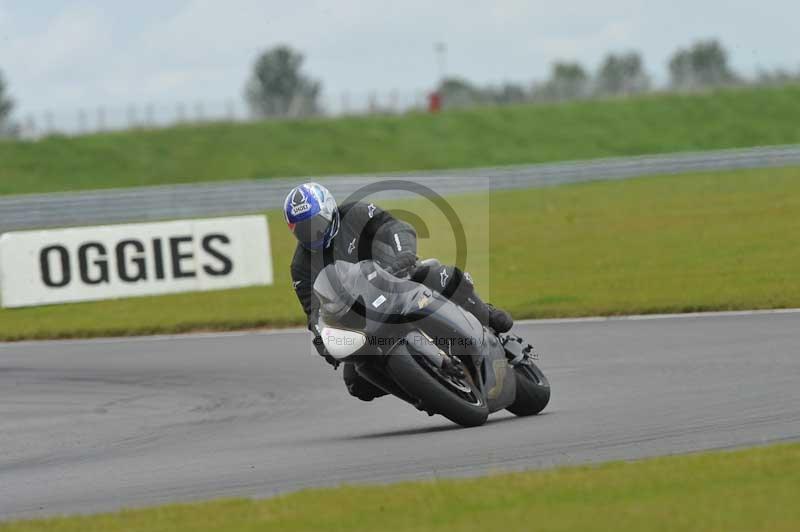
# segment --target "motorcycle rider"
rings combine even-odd
[[[510,331],[514,322],[508,313],[483,302],[474,291],[471,277],[455,267],[439,265],[435,267],[417,268],[417,236],[414,228],[371,203],[355,202],[338,206],[332,194],[323,186],[312,182],[293,188],[284,202],[284,218],[298,242],[291,266],[293,287],[308,319],[308,328],[314,335],[314,345],[318,353],[336,368],[339,363],[327,353],[320,336],[319,321],[319,303],[313,292],[313,285],[320,272],[328,265],[338,260],[356,263],[365,260],[374,260],[382,267],[398,277],[412,274],[415,280],[444,295],[474,314],[479,321],[500,333]],[[364,401],[370,401],[387,393],[358,375],[352,363],[346,363],[343,372],[345,383],[350,394]]]

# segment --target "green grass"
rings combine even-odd
[[[517,318],[534,318],[641,313],[800,307],[800,168],[790,168],[647,178],[618,182],[601,182],[522,191],[494,192],[489,202],[485,196],[463,196],[451,201],[461,216],[470,242],[469,264],[481,293],[489,300],[512,311]],[[0,340],[183,332],[206,329],[218,330],[303,324],[303,314],[290,287],[288,268],[294,244],[278,213],[269,213],[276,280],[275,286],[0,311]],[[418,212],[434,231],[432,238],[421,240],[421,256],[436,256],[448,262],[455,256],[453,240],[440,215],[429,205],[413,201],[402,206]]]
[[[0,524],[0,532],[57,531],[61,532],[170,531],[294,531],[298,530],[385,531],[517,531],[613,531],[794,532],[800,529],[800,471],[800,444],[733,452],[723,452],[622,463],[493,476],[478,479],[407,483],[391,486],[346,487],[308,491],[264,501],[236,500],[166,507],[95,516]]]
[[[36,142],[0,142],[0,194],[58,191],[236,179],[468,167],[684,151],[757,146],[800,142],[800,86],[793,87],[727,90],[691,95],[664,94],[617,100],[580,102],[556,105],[534,105],[452,111],[436,116],[417,114],[395,117],[373,117],[260,123],[244,125],[223,124],[180,127],[163,130],[102,134],[74,138],[52,137]]]

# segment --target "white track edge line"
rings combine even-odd
[[[286,328],[282,329],[257,329],[237,331],[203,332],[141,336],[98,338],[89,338],[46,340],[29,340],[14,342],[0,342],[0,348],[5,347],[48,344],[52,345],[65,344],[75,345],[83,343],[98,344],[109,343],[142,342],[230,338],[248,336],[266,336],[286,334],[307,334],[308,330],[304,328]],[[649,321],[675,319],[697,319],[725,317],[737,317],[773,315],[800,314],[800,308],[783,309],[700,312],[669,314],[651,314],[565,318],[520,320],[515,322],[516,326],[593,323],[628,321]]]
[[[516,325],[536,325],[603,322],[664,320],[673,319],[711,318],[722,317],[737,317],[790,314],[800,314],[800,308],[790,308],[786,309],[745,310],[737,311],[721,311],[699,312],[664,314],[648,314],[609,316],[562,318],[532,319],[515,321]]]

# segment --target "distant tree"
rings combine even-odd
[[[266,51],[259,56],[254,64],[252,74],[246,85],[245,97],[254,115],[261,117],[288,116],[300,116],[316,114],[320,111],[318,101],[321,84],[305,75],[301,69],[304,59],[303,55],[287,46],[281,45]]]
[[[584,68],[579,63],[557,62],[553,64],[550,79],[543,84],[536,86],[534,92],[535,99],[554,100],[572,100],[586,97],[589,93],[589,76]]]
[[[723,85],[738,81],[738,77],[728,65],[728,53],[718,41],[713,40],[698,42],[688,49],[680,49],[674,54],[669,63],[669,68],[672,87],[679,89],[690,89]]]
[[[793,72],[783,69],[777,69],[772,71],[763,70],[759,71],[756,80],[756,84],[778,86],[796,83],[800,82],[800,70]]]
[[[530,99],[530,95],[526,89],[522,86],[514,83],[506,83],[498,87],[490,87],[485,90],[487,99],[496,104],[511,104],[524,102]]]
[[[10,123],[10,115],[14,105],[7,93],[7,87],[2,73],[0,70],[0,136],[10,133],[12,126]]]
[[[443,104],[446,108],[453,108],[474,106],[485,102],[486,98],[485,92],[468,81],[461,78],[446,78],[439,85],[438,91],[442,98]]]
[[[595,90],[600,94],[604,95],[631,94],[645,91],[649,89],[650,83],[649,77],[645,71],[642,59],[638,52],[628,52],[620,54],[608,54],[600,67],[595,80]]]

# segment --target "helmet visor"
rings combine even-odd
[[[332,222],[326,219],[322,216],[314,216],[308,219],[298,222],[292,228],[294,235],[302,245],[310,249],[322,249],[325,245]]]

